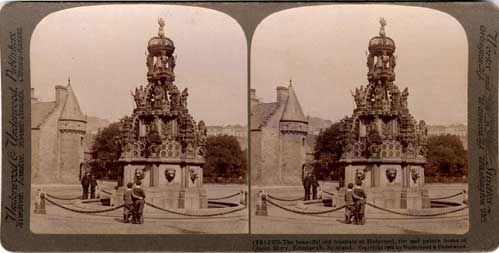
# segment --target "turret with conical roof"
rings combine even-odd
[[[284,111],[280,120],[280,128],[281,132],[285,133],[289,133],[306,134],[308,131],[308,122],[299,103],[297,96],[292,85],[292,81],[290,79],[290,83],[288,89],[288,93],[287,100],[285,106]]]
[[[70,81],[70,79],[68,79],[68,83],[66,87],[65,86],[66,92],[66,97],[60,118],[58,119],[61,121],[72,121],[79,122],[85,124],[86,124],[86,117],[82,112],[80,108],[79,104],[72,88]],[[83,131],[86,129],[82,129]]]
[[[66,98],[60,101],[62,103],[62,110],[58,120],[59,130],[59,151],[60,155],[59,162],[60,175],[62,182],[69,183],[73,183],[77,181],[79,173],[80,166],[83,159],[83,141],[86,130],[86,124],[87,122],[86,117],[81,110],[76,96],[74,92],[69,77],[68,80],[68,84],[64,87],[65,93],[62,97]]]

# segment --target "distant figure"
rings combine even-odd
[[[145,196],[146,198],[145,192],[141,187],[141,181],[137,180],[136,184],[132,189],[132,197],[134,204],[134,220],[136,224],[142,224],[143,222],[143,217],[142,217],[145,201]]]
[[[95,198],[95,194],[96,190],[97,182],[95,175],[91,174],[90,179],[90,198],[93,199]]]
[[[312,185],[312,199],[315,200],[317,199],[317,190],[320,185],[319,184],[317,179],[315,175],[313,175],[312,178],[311,187]]]
[[[347,190],[345,194],[345,215],[346,223],[349,224],[352,222],[352,217],[354,217],[356,207],[355,206],[354,200],[353,197],[353,184],[349,182]]]
[[[127,185],[127,188],[124,193],[124,208],[123,213],[124,223],[129,223],[130,217],[132,217],[132,222],[136,223],[135,222],[135,219],[133,218],[134,212],[134,204],[132,196],[132,191],[133,183],[129,182]]]
[[[312,179],[311,174],[309,171],[305,177],[304,176],[303,183],[305,195],[304,198],[305,202],[306,200],[310,200],[310,192],[312,184]]]
[[[364,190],[361,186],[362,185],[362,181],[358,180],[356,184],[355,188],[353,191],[353,197],[356,208],[355,209],[355,224],[365,225],[365,211],[366,199],[367,195]]]
[[[89,173],[87,171],[81,180],[81,184],[83,189],[83,192],[82,199],[88,199],[88,197],[90,181]]]

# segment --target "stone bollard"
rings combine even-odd
[[[35,208],[34,213],[39,214],[46,214],[45,203],[45,194],[42,189],[38,189],[35,198]]]
[[[462,203],[466,205],[468,205],[468,195],[466,189],[464,189],[462,195],[463,193],[463,199]]]
[[[241,190],[240,193],[240,204],[246,206],[247,200],[247,192],[245,190]]]
[[[97,185],[95,191],[95,197],[96,199],[100,199],[101,191],[100,187],[98,186],[100,185]]]
[[[268,215],[267,210],[267,204],[265,200],[266,198],[266,194],[261,190],[258,195],[257,200],[256,216],[266,216]]]

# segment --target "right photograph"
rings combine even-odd
[[[374,4],[370,5],[336,5],[293,8],[272,14],[260,23],[252,37],[250,104],[251,234],[465,234],[469,228],[468,190],[467,115],[468,43],[465,31],[458,21],[446,13],[419,7]]]

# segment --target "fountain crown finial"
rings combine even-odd
[[[380,31],[379,33],[381,37],[385,37],[386,33],[385,32],[385,27],[387,24],[386,19],[385,21],[384,17],[380,17],[380,20],[379,20],[381,27],[380,26]]]
[[[165,22],[163,18],[158,18],[158,22],[159,26],[158,30],[158,34],[160,37],[164,37],[164,30]]]

